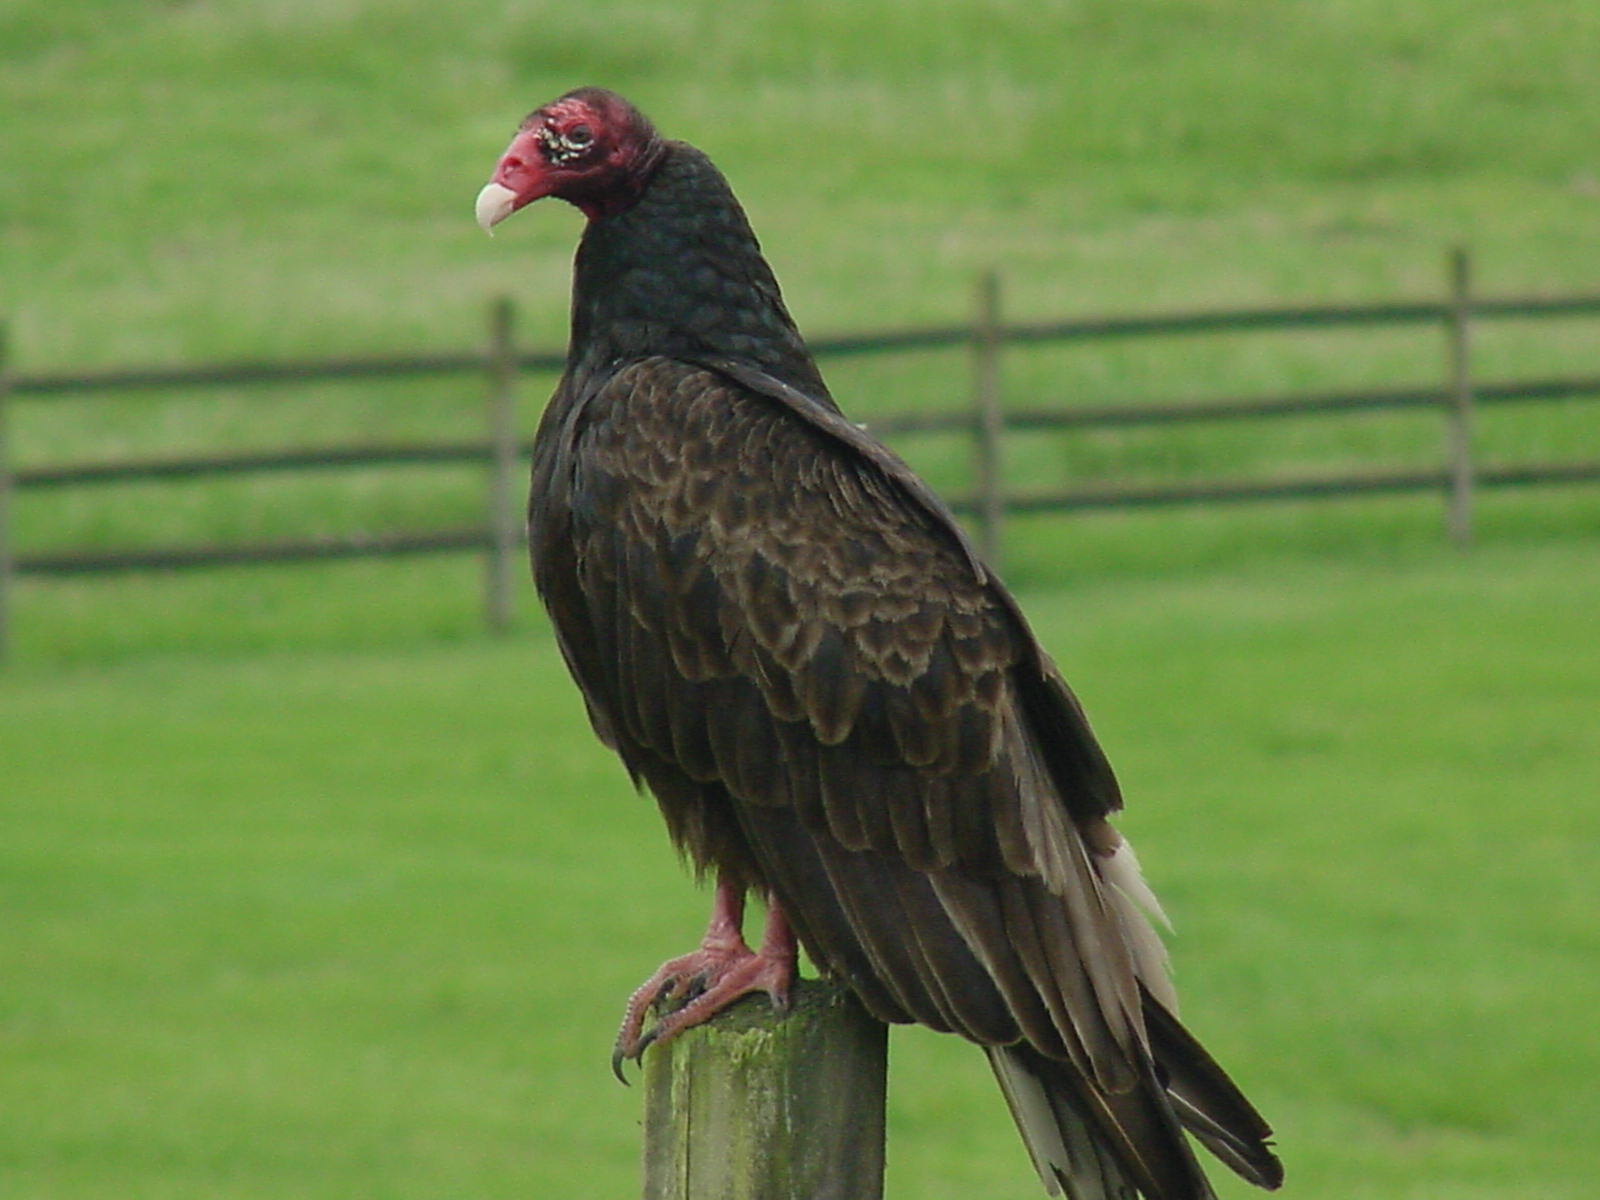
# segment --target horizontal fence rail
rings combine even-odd
[[[1471,333],[1482,320],[1600,316],[1600,295],[1480,298],[1471,292],[1468,258],[1460,250],[1451,255],[1448,293],[1442,300],[1246,308],[1026,322],[1003,320],[997,277],[980,278],[973,322],[814,339],[811,347],[822,358],[960,349],[972,359],[971,394],[966,408],[877,416],[866,425],[884,437],[951,432],[972,437],[975,491],[952,499],[954,510],[975,520],[978,543],[993,560],[999,556],[1003,518],[1011,514],[1416,492],[1445,495],[1449,533],[1459,543],[1471,540],[1473,496],[1478,489],[1600,481],[1600,461],[1483,465],[1473,458],[1473,416],[1482,406],[1600,397],[1600,375],[1480,381],[1471,373]],[[490,334],[482,351],[336,358],[297,362],[242,361],[196,365],[33,374],[12,371],[0,324],[0,659],[5,654],[10,583],[19,574],[51,576],[387,555],[473,551],[487,554],[485,605],[492,628],[510,622],[510,582],[520,556],[522,468],[531,444],[515,435],[513,402],[519,373],[559,373],[564,354],[515,347],[509,301],[491,307]],[[15,553],[8,519],[17,493],[138,481],[179,480],[252,473],[437,464],[488,466],[490,479],[482,527],[346,535],[257,545],[197,545],[86,552]],[[464,439],[267,448],[227,453],[13,467],[6,450],[10,401],[197,389],[433,377],[476,374],[486,382],[486,436]],[[1437,326],[1446,337],[1448,372],[1437,384],[1262,396],[1208,398],[1119,405],[1004,404],[998,362],[1008,346],[1126,338],[1418,324]],[[1279,479],[1217,479],[1167,484],[1010,491],[1001,468],[1002,437],[1012,432],[1137,427],[1384,411],[1431,410],[1445,421],[1445,462],[1437,467]]]
[[[407,555],[485,549],[492,543],[488,529],[473,527],[449,530],[361,534],[250,545],[208,545],[101,552],[91,555],[73,553],[26,555],[16,559],[17,570],[52,576],[79,575],[132,570],[171,569]]]
[[[17,469],[13,477],[19,489],[181,478],[210,475],[358,466],[394,466],[416,464],[483,463],[491,450],[488,440],[466,441],[400,443],[241,452],[233,454],[70,464],[51,467]]]
[[[15,377],[12,384],[13,395],[64,395],[87,392],[128,391],[237,386],[449,375],[484,371],[488,359],[482,353],[342,358],[290,363],[240,361],[188,366],[118,369]],[[529,370],[561,370],[565,360],[560,352],[542,351],[518,355],[517,366]]]
[[[10,381],[13,396],[48,396],[95,392],[152,390],[449,375],[484,371],[487,356],[469,352],[344,358],[288,363],[244,360],[200,365],[21,375]],[[1386,304],[1224,309],[1201,312],[1005,323],[996,330],[1001,342],[1015,344],[1260,330],[1442,322],[1451,310],[1446,303],[1416,302]],[[818,357],[837,357],[970,346],[974,335],[972,325],[950,325],[810,339],[809,344]],[[1474,318],[1600,316],[1600,294],[1564,297],[1483,298],[1471,303]],[[518,370],[558,372],[565,366],[564,353],[557,351],[519,352],[514,359]]]
[[[1284,417],[1392,409],[1438,409],[1448,398],[1442,386],[1299,394],[1283,396],[1065,408],[1005,408],[1004,421],[1007,430],[1055,430]],[[1542,401],[1600,395],[1600,376],[1475,384],[1475,400],[1482,404]],[[889,435],[971,431],[973,415],[962,412],[892,414],[863,422],[873,433]]]
[[[1447,469],[1355,473],[1279,480],[1206,481],[1197,483],[1132,487],[1065,489],[1047,492],[1013,494],[1006,498],[1006,511],[1018,513],[1149,507],[1211,502],[1239,502],[1388,493],[1443,491],[1452,481]],[[1487,488],[1600,481],[1600,461],[1592,463],[1538,464],[1480,469],[1474,478],[1477,486]],[[961,497],[950,505],[958,513],[975,514],[980,508],[972,497]]]
[[[492,442],[482,439],[318,447],[242,452],[231,454],[67,464],[14,470],[13,483],[18,490],[226,474],[359,466],[399,466],[415,464],[482,464],[491,452]],[[1444,403],[1444,392],[1440,387],[1416,387],[1255,398],[1117,406],[1089,406],[1073,408],[1007,408],[1003,420],[1007,430],[1056,430],[1285,417],[1391,409],[1433,409]],[[1479,404],[1545,401],[1600,394],[1600,376],[1590,377],[1478,384],[1474,396]],[[972,431],[971,414],[955,412],[888,414],[862,423],[873,433],[888,436]],[[530,438],[518,444],[521,455],[532,453]]]

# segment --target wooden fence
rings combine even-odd
[[[991,273],[980,278],[972,323],[820,339],[811,344],[821,358],[966,347],[972,360],[972,395],[966,407],[877,418],[871,428],[885,437],[951,430],[973,436],[975,491],[951,499],[956,512],[973,517],[981,550],[997,560],[1005,515],[1016,513],[1435,491],[1446,497],[1447,529],[1458,544],[1471,541],[1474,494],[1483,487],[1600,481],[1600,458],[1484,467],[1473,458],[1473,414],[1482,405],[1600,396],[1600,375],[1485,382],[1474,377],[1471,355],[1473,329],[1485,319],[1600,315],[1600,295],[1485,299],[1472,292],[1468,256],[1457,250],[1450,259],[1449,289],[1437,300],[1365,304],[1251,308],[1042,322],[1006,322],[1001,317],[998,279]],[[559,371],[561,353],[517,349],[509,300],[493,304],[484,348],[452,354],[222,364],[33,375],[13,372],[0,324],[0,661],[7,647],[9,593],[14,577],[473,550],[486,554],[485,603],[489,626],[500,630],[510,622],[513,575],[520,571],[522,464],[530,447],[516,436],[514,402],[519,371]],[[488,464],[490,476],[485,520],[470,527],[240,545],[199,545],[123,551],[14,553],[9,516],[16,492],[124,481],[337,467],[468,462]],[[336,446],[14,468],[7,447],[8,400],[23,397],[69,397],[97,393],[465,374],[482,376],[488,401],[485,435],[473,439]],[[1448,371],[1437,385],[1184,402],[1043,408],[1002,402],[999,365],[1005,346],[1207,333],[1432,324],[1444,335]],[[1017,493],[1004,486],[1001,445],[1008,431],[1159,425],[1430,408],[1443,415],[1446,452],[1438,467],[1266,480],[1215,480],[1134,487],[1098,487]]]

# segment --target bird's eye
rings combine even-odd
[[[545,125],[540,135],[549,162],[559,166],[570,163],[584,155],[594,143],[593,129],[586,124],[578,124],[566,129],[560,129],[552,125]]]

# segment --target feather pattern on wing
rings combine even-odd
[[[600,727],[658,799],[679,847],[700,868],[730,872],[777,897],[818,964],[850,981],[871,1011],[886,1021],[914,1021],[1008,1050],[1009,1079],[1030,1067],[1077,1080],[1073,1111],[1086,1130],[1119,1129],[1125,1157],[1182,1139],[1153,1074],[1144,991],[1168,997],[1157,941],[1133,901],[1150,902],[1103,819],[1120,801],[1080,710],[1000,586],[978,569],[945,515],[900,484],[896,459],[855,454],[852,434],[807,421],[791,397],[770,394],[706,365],[650,358],[621,369],[587,399],[562,457],[571,475],[558,548],[544,547],[572,576],[539,580],[548,597],[582,608],[586,645],[570,655]],[[1202,1178],[1184,1149],[1177,1174]],[[1134,1172],[1149,1187],[1162,1173],[1149,1165]]]

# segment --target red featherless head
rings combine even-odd
[[[540,198],[552,195],[572,203],[592,218],[622,211],[635,201],[666,147],[648,119],[621,96],[600,88],[579,88],[536,110],[525,119],[477,201],[477,221],[486,231],[519,209]]]

